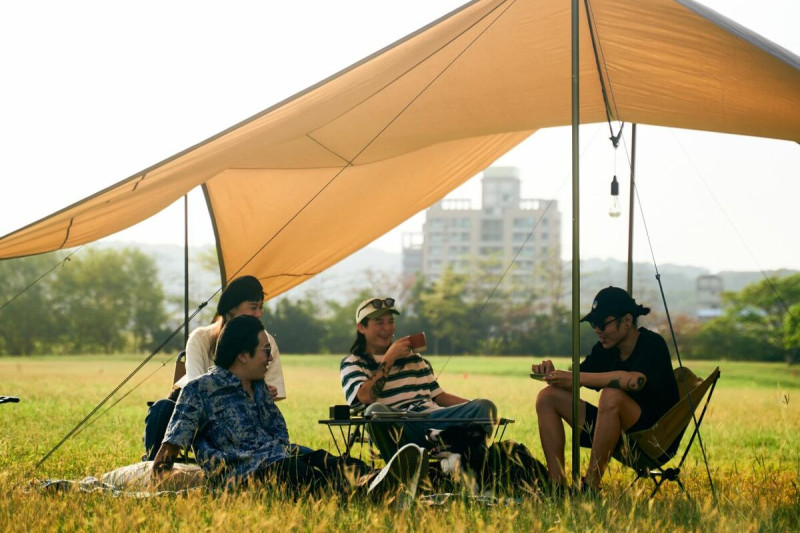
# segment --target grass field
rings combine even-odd
[[[682,475],[694,504],[670,487],[652,501],[647,498],[650,486],[643,482],[629,490],[632,473],[613,461],[600,499],[569,498],[558,501],[534,498],[512,504],[491,506],[456,498],[441,506],[418,505],[403,513],[373,505],[340,502],[333,496],[295,501],[263,489],[219,496],[196,491],[184,496],[142,499],[78,493],[43,494],[24,490],[29,480],[47,478],[79,479],[139,461],[146,402],[166,395],[172,373],[171,363],[150,362],[128,385],[135,384],[152,374],[141,386],[67,442],[34,472],[32,467],[139,363],[134,357],[49,357],[45,358],[0,358],[0,395],[20,396],[21,403],[0,405],[0,531],[109,531],[132,530],[155,531],[263,530],[333,531],[337,530],[462,531],[552,530],[557,531],[800,531],[800,379],[797,368],[778,364],[693,361],[688,364],[698,375],[706,375],[719,364],[722,375],[701,433],[718,493],[718,505],[713,505],[699,447],[689,456]],[[498,406],[502,415],[516,420],[504,436],[525,444],[541,459],[533,402],[542,384],[527,378],[530,358],[431,358],[435,369],[446,367],[439,380],[444,389],[467,397],[490,397]],[[334,450],[329,434],[316,420],[326,417],[328,405],[344,403],[338,379],[338,356],[284,356],[283,364],[289,398],[280,403],[294,442]],[[583,399],[592,400],[597,396],[584,390]],[[584,467],[588,456],[584,450],[582,460]]]

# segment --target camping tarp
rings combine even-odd
[[[72,247],[99,239],[150,217],[199,185],[203,187],[216,233],[223,279],[246,273],[258,276],[272,298],[327,268],[438,200],[540,128],[567,125],[571,119],[571,3],[546,0],[489,0],[469,3],[441,19],[318,84],[209,139],[77,203],[0,239],[0,258],[18,257]],[[794,140],[800,140],[800,58],[707,9],[687,0],[592,0],[590,4],[601,68],[613,118],[621,121]],[[606,110],[585,12],[581,11],[581,122],[606,121]]]

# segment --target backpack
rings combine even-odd
[[[511,440],[492,443],[487,451],[481,475],[482,488],[497,493],[532,493],[544,490],[548,477],[547,468],[543,463],[536,459],[527,447]]]
[[[437,430],[429,431],[428,437],[429,449],[432,453],[443,451],[461,454],[461,468],[475,476],[479,489],[508,494],[521,493],[531,493],[543,490],[548,480],[548,473],[545,465],[534,457],[526,446],[511,440],[490,443],[490,438],[483,425],[475,424],[451,426],[441,431]]]

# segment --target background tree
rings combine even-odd
[[[125,327],[130,321],[131,315],[130,308],[126,305],[128,296],[126,282],[121,273],[125,271],[122,253],[112,250],[87,249],[72,259],[72,268],[62,269],[56,275],[54,285],[57,289],[53,310],[59,319],[60,329],[60,340],[68,351],[75,353],[98,352],[110,353],[121,349],[126,345]]]
[[[123,252],[123,258],[125,262],[124,270],[122,274],[126,276],[129,284],[128,289],[128,299],[132,314],[131,318],[130,329],[133,339],[132,348],[137,351],[161,342],[161,331],[167,320],[164,304],[164,290],[158,281],[158,273],[154,260],[137,249],[128,249]]]
[[[274,335],[282,353],[293,353],[297,354],[320,353],[322,346],[322,340],[326,333],[322,317],[324,309],[321,305],[317,305],[310,299],[292,300],[288,298],[281,298],[275,303],[274,307],[265,309],[263,320],[268,331]]]
[[[321,344],[322,351],[334,354],[341,354],[343,358],[348,352],[355,338],[355,309],[360,302],[371,296],[364,290],[344,304],[333,301],[328,301],[324,304],[327,310],[323,324],[324,332]]]
[[[137,336],[142,342],[164,326],[163,290],[157,278],[153,259],[139,252],[128,249],[119,250],[104,250],[88,249],[80,256],[73,257],[72,268],[60,269],[53,281],[53,309],[59,324],[60,341],[64,348],[74,353],[98,352],[111,353],[133,348]]]
[[[53,346],[55,321],[51,309],[50,283],[47,277],[36,283],[39,277],[46,273],[62,260],[61,254],[53,253],[11,260],[0,260],[0,319],[3,325],[0,329],[0,353],[20,355],[27,355],[49,351]]]
[[[724,293],[723,298],[725,309],[723,316],[714,319],[703,325],[699,332],[692,339],[692,354],[707,357],[724,357],[736,360],[759,360],[778,361],[786,358],[788,349],[793,346],[792,317],[790,310],[800,302],[800,273],[781,278],[769,278],[747,286],[737,293]]]
[[[795,303],[786,314],[784,321],[784,339],[785,347],[787,351],[786,356],[786,360],[788,364],[794,364],[798,362],[800,357],[800,303]]]
[[[481,340],[485,338],[489,323],[477,316],[476,306],[468,299],[467,286],[467,279],[465,275],[456,273],[448,267],[440,279],[433,283],[430,290],[420,295],[421,311],[423,317],[430,326],[430,330],[427,334],[429,348],[435,354],[454,354],[477,353]]]
[[[426,304],[421,295],[431,292],[431,287],[424,275],[419,274],[410,279],[406,280],[402,297],[399,301],[399,308],[402,314],[398,323],[398,335],[402,336],[419,332],[424,332],[427,334],[433,334],[433,328],[427,317],[425,310]],[[429,338],[429,349],[432,349],[431,339]]]

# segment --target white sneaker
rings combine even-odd
[[[456,453],[444,452],[441,456],[440,464],[442,473],[447,474],[452,478],[457,478],[461,473],[461,455]]]
[[[397,491],[397,504],[401,507],[407,507],[414,499],[417,490],[422,469],[428,467],[427,451],[416,444],[410,443],[399,449],[395,455],[388,461],[386,465],[370,483],[367,493],[376,498],[387,496],[393,491]]]

